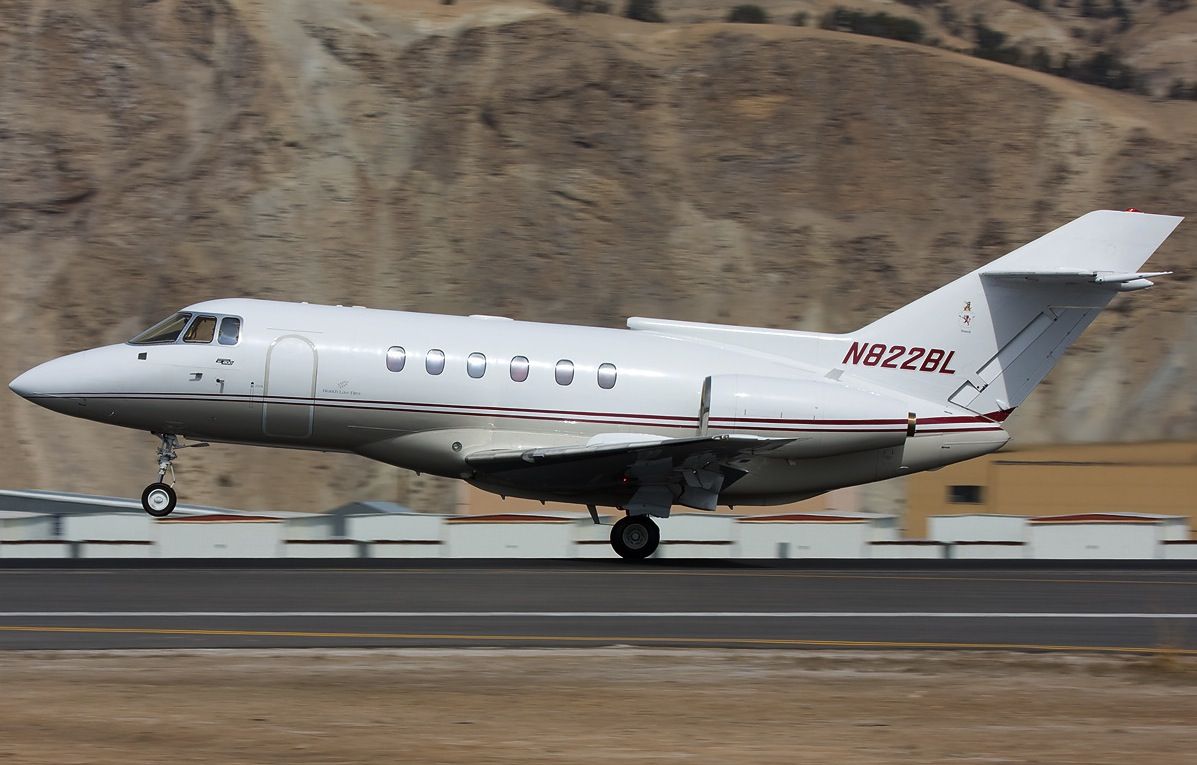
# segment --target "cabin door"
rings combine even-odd
[[[266,435],[300,439],[310,437],[313,429],[315,388],[317,367],[317,351],[308,339],[295,335],[279,337],[268,350],[264,383],[263,430]]]

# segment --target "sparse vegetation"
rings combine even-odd
[[[976,44],[972,54],[977,57],[1017,66],[1022,64],[1023,58],[1023,52],[1017,46],[1006,46],[1007,35],[984,24],[980,17],[974,17],[974,29]]]
[[[556,9],[575,15],[586,13],[598,13],[607,14],[611,12],[611,3],[606,0],[546,0],[547,4]]]
[[[822,17],[820,25],[823,29],[836,30],[915,43],[922,42],[924,35],[924,30],[921,23],[913,19],[894,16],[884,12],[868,13],[837,7]]]
[[[730,10],[725,20],[730,23],[740,23],[765,24],[769,23],[769,18],[764,9],[757,5],[753,4],[742,4],[736,6]]]
[[[1052,61],[1050,55],[1043,47],[1037,47],[1027,63],[1028,68],[1041,72],[1052,73]]]
[[[1162,13],[1169,14],[1184,10],[1191,6],[1191,0],[1157,0],[1157,6]]]
[[[1134,90],[1143,92],[1143,78],[1129,65],[1124,62],[1117,51],[1102,50],[1082,62],[1072,74],[1072,79],[1117,90]]]
[[[798,11],[791,18],[791,25],[805,27],[810,17],[808,12],[804,11]]]
[[[627,18],[638,21],[656,23],[661,23],[665,21],[664,16],[659,11],[656,0],[628,0],[623,15]]]

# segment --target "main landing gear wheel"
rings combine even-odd
[[[177,496],[172,487],[164,483],[158,482],[147,486],[143,492],[141,499],[142,506],[146,513],[155,518],[162,518],[168,516],[173,510],[177,503]]]
[[[654,521],[648,515],[627,516],[617,522],[612,528],[610,540],[613,548],[621,557],[629,559],[642,559],[651,556],[656,550],[660,541],[660,531]]]

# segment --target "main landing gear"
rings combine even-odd
[[[628,559],[642,559],[651,556],[656,550],[660,542],[660,530],[650,515],[629,515],[618,521],[612,528],[610,539],[613,549],[622,557]]]
[[[156,434],[161,442],[157,450],[159,474],[157,482],[148,485],[144,490],[141,497],[141,503],[145,512],[154,518],[163,518],[171,514],[177,503],[177,495],[172,486],[176,479],[172,462],[177,458],[177,449],[192,447],[206,447],[208,443],[200,443],[184,446],[179,444],[177,435],[172,434]],[[171,473],[171,484],[164,483],[167,471]]]

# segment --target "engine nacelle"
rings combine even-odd
[[[738,375],[722,375],[709,378],[703,397],[703,421],[709,433],[731,432],[775,438],[794,438],[794,442],[768,454],[777,457],[816,457],[901,446],[915,430],[915,419],[905,403],[885,396],[848,387],[830,380],[796,380]]]

